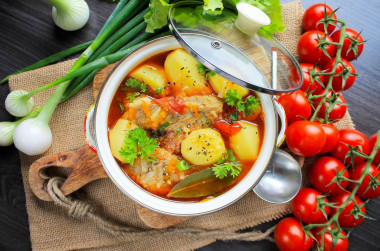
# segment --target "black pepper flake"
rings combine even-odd
[[[192,150],[192,147],[190,147],[189,150]]]
[[[188,73],[190,73],[190,70],[188,70]]]
[[[183,67],[180,69],[183,70],[185,68]]]
[[[176,84],[174,81],[173,83],[174,87]]]

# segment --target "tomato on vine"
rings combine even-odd
[[[325,153],[329,152],[336,147],[339,141],[339,132],[337,128],[332,124],[326,124],[322,123],[321,126],[323,129],[325,133],[326,137],[325,143],[320,153]]]
[[[281,94],[279,96],[278,101],[283,107],[284,108],[288,124],[290,124],[296,121],[307,119],[310,117],[312,110],[311,106],[303,91],[298,90],[296,91],[291,93]]]
[[[356,227],[361,224],[365,217],[361,214],[365,214],[366,210],[364,205],[362,201],[355,194],[354,198],[355,202],[351,201],[349,202],[340,214],[338,218],[339,225],[342,227],[351,228]],[[335,203],[335,206],[340,206],[347,200],[350,195],[350,193],[346,191],[345,192],[329,197],[329,201],[332,203]],[[330,217],[331,217],[336,214],[336,213],[338,209],[332,207],[330,211]],[[355,203],[360,207],[360,214],[359,213],[359,210],[356,214],[354,208]]]
[[[308,224],[315,223],[322,223],[326,222],[330,209],[327,205],[323,207],[325,214],[323,214],[322,210],[318,208],[318,198],[323,196],[321,193],[314,189],[310,188],[302,188],[291,202],[291,209],[295,217],[300,220],[304,223]],[[328,203],[327,197],[322,199],[324,203]]]
[[[350,148],[346,145],[359,148],[357,150],[367,155],[369,151],[369,144],[368,140],[364,134],[359,131],[354,129],[347,128],[339,130],[339,135],[340,139],[336,147],[331,151],[331,155],[339,160],[345,164],[351,163],[351,157],[345,158]],[[357,165],[365,160],[363,157],[355,156],[354,160],[354,164]]]
[[[306,63],[300,63],[301,71],[302,69],[303,79],[303,83],[301,87],[300,86],[300,90],[310,92],[318,92],[323,88],[321,84],[319,84],[325,82],[324,81],[324,77],[325,76],[321,75],[317,77],[312,81],[311,82],[311,77],[310,73],[313,72],[313,66],[314,68],[314,73],[318,73],[322,70],[317,66],[314,67],[312,64]],[[300,77],[298,74],[297,67],[296,69],[295,67],[290,70],[289,75],[289,80],[293,81],[295,83],[299,83],[300,79]],[[318,79],[320,83],[316,80],[317,79]]]
[[[326,11],[326,16],[327,16],[331,15],[333,11],[331,7],[322,3],[318,3],[311,6],[304,12],[302,20],[302,26],[305,31],[314,30],[324,31],[324,24],[322,23],[317,25],[317,24],[320,20],[324,18]],[[327,29],[328,34],[330,34],[335,30],[335,26],[331,24],[328,24]],[[337,18],[335,14],[335,12],[332,16],[332,18],[336,19]]]
[[[367,175],[362,182],[359,187],[356,193],[356,195],[363,199],[372,199],[377,197],[380,196],[380,185],[375,185],[376,189],[373,189],[373,187],[368,188],[369,184],[370,184],[371,178]],[[350,179],[355,181],[359,180],[361,176],[362,176],[367,164],[368,163],[364,162],[360,164],[349,170],[350,178]],[[373,178],[380,182],[380,169],[376,167],[377,166],[371,164],[369,168],[369,172]],[[357,183],[351,182],[350,182],[348,186],[349,190],[353,190],[356,184]]]
[[[343,118],[347,110],[346,100],[343,97],[341,93],[340,92],[337,98],[338,103],[335,104],[333,108],[330,112],[328,116],[328,120],[336,122]],[[326,101],[326,104],[322,104],[320,109],[318,112],[318,118],[323,119],[325,118],[326,108],[326,106],[328,110],[330,106],[330,102],[331,101],[327,100]],[[316,109],[320,102],[322,101],[322,97],[312,100],[314,109]],[[330,99],[332,95],[332,91],[330,89],[326,95],[326,99],[328,99]],[[323,91],[315,94],[317,95],[321,95],[324,93],[324,89]]]
[[[323,39],[325,35],[324,32],[313,30],[304,33],[300,38],[297,45],[297,52],[301,60],[302,61],[307,63],[323,65],[329,62],[334,55],[335,51],[335,46],[331,44],[325,45],[324,47],[329,56],[330,57],[326,56],[322,49],[323,48],[319,48],[319,40]],[[334,42],[329,35],[326,35],[326,41],[329,42]]]
[[[333,237],[329,232],[325,231],[323,234],[323,247],[321,246],[322,244],[322,231],[321,233],[322,228],[320,227],[312,230],[313,235],[316,239],[315,245],[319,245],[319,250],[328,251],[344,251],[348,250],[349,243],[348,238],[345,232],[342,229],[338,234],[339,237],[333,248]],[[337,229],[331,225],[326,228],[331,231],[337,231]]]
[[[343,76],[337,76],[333,77],[332,83],[332,87],[335,92],[338,92],[346,90],[350,88],[354,83],[356,78],[354,74],[356,73],[355,69],[351,63],[345,59],[341,57],[342,64],[340,61],[338,64],[335,71],[334,75],[345,74],[348,72],[350,72],[346,74],[348,74],[345,82],[343,80]],[[321,68],[324,70],[328,73],[328,72],[332,72],[336,60],[335,56]],[[329,77],[325,77],[324,80],[325,87],[326,87],[329,81]]]
[[[281,220],[277,225],[274,232],[274,236],[275,242],[278,248],[282,251],[292,251],[296,250],[301,251],[305,251],[309,250],[312,246],[313,241],[312,237],[306,235],[300,223],[296,218],[292,217],[288,217]]]
[[[325,156],[317,159],[313,164],[309,170],[309,180],[312,186],[316,188],[320,192],[324,194],[336,195],[337,194],[342,193],[348,184],[348,180],[340,180],[339,184],[342,188],[339,187],[337,182],[330,184],[332,180],[336,177],[338,172],[342,172],[343,170],[342,177],[349,179],[349,174],[348,170],[344,170],[345,168],[342,162],[335,158],[329,156]]]
[[[369,139],[369,152],[370,154],[373,150],[375,146],[377,139],[377,133],[373,134]],[[374,165],[379,166],[380,164],[380,150],[378,150],[377,154],[376,154],[374,159],[373,162]]]
[[[345,33],[350,37],[356,40],[357,41],[353,43],[357,45],[357,53],[355,56],[354,48],[350,49],[351,41],[349,38],[345,38],[343,44],[341,52],[341,56],[346,59],[346,60],[351,61],[358,58],[361,54],[363,50],[364,46],[363,39],[361,35],[356,31],[355,30],[350,28],[345,28]],[[341,34],[341,30],[338,30],[332,34],[331,37],[333,41],[338,43],[340,39]]]
[[[312,156],[317,154],[323,149],[325,142],[326,137],[323,129],[319,123],[310,121],[297,121],[289,125],[286,136],[286,142],[291,151],[299,155],[304,156]]]

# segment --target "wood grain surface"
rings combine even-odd
[[[89,23],[81,30],[73,32],[65,32],[55,26],[51,17],[51,7],[46,0],[0,0],[0,78],[16,71],[56,52],[93,39],[115,6],[112,1],[98,0],[87,0],[91,11]],[[343,93],[348,105],[349,111],[357,128],[369,137],[380,128],[380,53],[378,47],[380,43],[380,1],[376,0],[359,1],[355,0],[330,0],[326,3],[334,8],[341,7],[336,15],[347,21],[349,27],[362,32],[364,39],[368,40],[358,61],[352,62],[359,76],[353,87]],[[14,146],[0,148],[0,250],[31,250],[24,194],[20,171],[20,166],[18,153]],[[366,220],[351,232],[349,240],[350,244],[349,250],[379,250],[380,242],[380,224],[376,221]],[[275,244],[267,241],[253,242],[242,242],[236,241],[226,242],[218,241],[199,250],[207,250],[277,250]],[[10,121],[15,119],[4,110],[4,100],[9,92],[8,85],[0,85],[0,121]],[[366,204],[368,215],[380,220],[380,197]],[[265,230],[279,221],[273,221],[259,226],[255,229]],[[302,0],[304,9],[317,2],[312,0]],[[290,2],[285,0],[281,3]]]

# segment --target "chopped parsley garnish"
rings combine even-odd
[[[215,76],[216,74],[216,73],[205,67],[200,63],[198,61],[197,68],[200,74],[205,75],[206,80],[209,80],[209,76]]]
[[[197,68],[200,74],[205,75],[206,71],[205,67],[199,62],[197,64]]]
[[[132,88],[142,92],[146,92],[147,90],[147,86],[143,83],[142,83],[136,79],[132,78],[129,78],[126,82],[125,84],[131,87]]]
[[[156,139],[150,138],[147,135],[146,131],[140,127],[134,129],[129,131],[126,136],[124,142],[125,142],[125,146],[121,148],[119,152],[126,162],[133,165],[135,158],[139,157],[143,158],[150,162],[155,161],[156,157],[152,155],[157,147],[158,147]]]
[[[236,177],[240,174],[241,170],[241,165],[235,157],[232,150],[230,150],[226,152],[226,154],[213,165],[212,169],[216,177],[222,179],[228,175],[230,174],[231,175],[235,178]]]
[[[232,123],[236,123],[234,122],[238,121],[239,113],[237,112],[233,112],[235,113],[232,113],[229,117]]]
[[[140,95],[140,93],[130,93],[127,95],[127,99],[128,98],[130,103],[132,103],[136,98],[136,97]]]
[[[205,76],[206,80],[209,80],[209,76],[215,76],[216,74],[216,73],[210,70],[209,69]]]
[[[260,102],[259,99],[252,96],[247,97],[244,102],[242,99],[243,98],[238,95],[238,91],[235,89],[232,91],[230,88],[226,93],[226,97],[224,97],[224,99],[227,104],[227,105],[235,107],[238,112],[243,112],[246,117],[250,116],[254,111],[257,106]]]

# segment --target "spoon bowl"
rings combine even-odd
[[[302,181],[302,176],[300,167],[297,161],[289,154],[281,149],[277,149],[274,153],[271,160],[269,165],[265,173],[257,185],[252,190],[262,199],[268,202],[278,204],[287,202],[294,198],[300,189]]]

